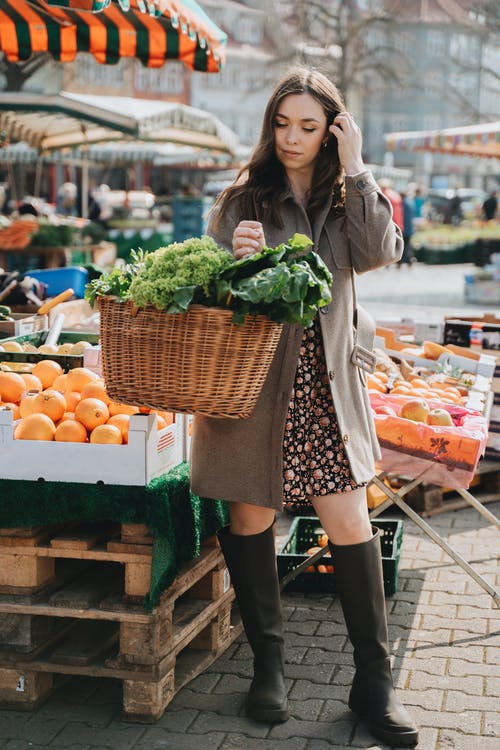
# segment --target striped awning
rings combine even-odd
[[[91,12],[93,0],[12,0],[0,0],[0,49],[11,62],[25,61],[37,53],[49,53],[56,61],[71,62],[79,52],[91,53],[100,64],[115,64],[123,57],[138,58],[146,67],[161,67],[168,59],[181,60],[189,69],[208,72],[218,72],[224,59],[226,34],[214,24],[194,0],[158,0],[156,13],[151,16],[142,0],[130,0],[130,10],[124,10],[118,0],[107,1],[99,12]]]
[[[120,140],[140,141],[154,143],[169,143],[210,150],[216,152],[234,154],[238,145],[237,135],[212,114],[187,105],[159,100],[138,99],[98,95],[86,95],[63,92],[57,95],[40,95],[22,92],[0,92],[0,131],[4,131],[9,141],[24,141],[41,152],[46,152]]]
[[[475,157],[500,158],[500,121],[482,124],[437,130],[397,132],[388,133],[384,136],[388,150],[423,151]]]

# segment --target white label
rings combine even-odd
[[[25,678],[24,676],[20,676],[18,680],[16,688],[16,692],[25,692]]]
[[[231,585],[230,575],[228,570],[227,567],[224,571],[223,580],[223,589],[224,593],[228,591]]]

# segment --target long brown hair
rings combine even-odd
[[[343,100],[336,86],[323,74],[316,70],[303,67],[294,67],[278,81],[265,110],[260,137],[248,163],[242,167],[234,183],[223,191],[214,205],[215,223],[229,204],[237,203],[241,218],[271,223],[279,228],[283,226],[278,207],[279,201],[288,190],[285,170],[275,154],[275,117],[281,102],[287,95],[308,93],[319,102],[325,113],[329,126],[338,113],[345,110]],[[307,210],[311,215],[333,196],[333,205],[338,211],[343,209],[343,175],[338,154],[337,139],[331,134],[325,147],[321,148],[316,159],[313,177],[313,189],[308,199]]]

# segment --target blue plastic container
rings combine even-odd
[[[34,278],[47,285],[47,297],[54,297],[69,288],[73,289],[74,293],[77,298],[84,298],[85,287],[88,282],[88,274],[87,270],[81,267],[66,266],[61,268],[51,269],[30,270],[27,275]]]

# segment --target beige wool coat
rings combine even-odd
[[[374,476],[374,462],[380,455],[370,408],[364,373],[350,360],[355,341],[354,316],[355,301],[354,273],[361,273],[387,265],[400,258],[403,246],[401,233],[392,220],[392,208],[370,172],[366,171],[354,177],[345,177],[346,195],[345,215],[329,216],[331,206],[326,206],[318,215],[312,227],[304,209],[295,202],[291,193],[282,199],[283,230],[264,224],[264,230],[267,246],[274,246],[289,239],[296,231],[313,239],[314,247],[333,274],[332,302],[319,312],[327,370],[339,428],[354,480],[358,483],[369,481]],[[254,411],[247,419],[216,419],[197,416],[194,421],[191,457],[191,488],[197,495],[231,501],[239,501],[280,510],[283,502],[282,449],[285,423],[304,329],[300,325],[284,324],[278,347]],[[216,230],[209,224],[208,233],[222,246],[231,251],[233,231],[239,221],[246,218],[226,212]],[[373,341],[375,325],[369,316],[358,315],[358,322],[368,330],[358,331],[358,336]]]

